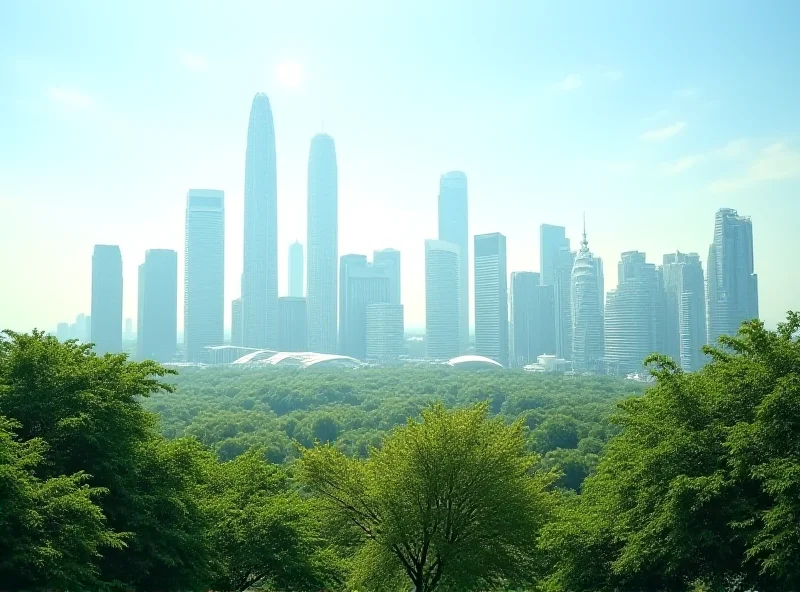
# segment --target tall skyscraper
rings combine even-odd
[[[280,351],[291,352],[304,352],[308,350],[307,341],[306,299],[302,297],[290,297],[280,297],[278,301],[279,319],[279,334],[278,347]]]
[[[373,261],[375,265],[386,268],[386,274],[389,278],[390,282],[390,293],[389,302],[393,304],[401,304],[401,262],[400,251],[390,248],[380,250],[376,250],[373,254]]]
[[[467,178],[464,172],[458,171],[451,171],[441,176],[438,203],[438,218],[439,240],[455,244],[459,249],[460,319],[459,332],[460,344],[459,348],[461,352],[466,352],[469,345],[469,316],[470,310],[469,287],[469,243],[468,220],[468,199]]]
[[[288,278],[289,288],[289,297],[304,297],[304,260],[303,245],[298,241],[296,241],[289,246],[288,265],[289,274]]]
[[[95,245],[92,259],[91,340],[94,345],[94,350],[100,355],[107,353],[122,353],[122,339],[123,277],[121,251],[118,245]]]
[[[204,347],[224,344],[224,191],[192,188],[187,195],[184,269],[184,338],[187,360],[191,362],[204,361]]]
[[[512,272],[511,277],[510,302],[511,306],[510,318],[511,340],[511,365],[517,367],[536,362],[539,355],[556,353],[554,285],[541,285],[540,274],[532,272]]]
[[[138,359],[150,359],[160,362],[169,362],[176,353],[177,341],[177,296],[178,290],[177,267],[177,251],[162,249],[152,249],[146,251],[144,263],[139,266],[137,353]]]
[[[238,298],[231,301],[231,344],[235,346],[243,346],[242,306],[242,302],[241,298]]]
[[[125,318],[124,323],[123,340],[127,341],[131,341],[135,338],[135,334],[133,328],[133,322],[131,318]]]
[[[598,267],[590,250],[584,229],[580,250],[575,258],[571,280],[572,330],[572,355],[573,369],[578,372],[599,371],[603,356],[604,342],[603,313],[600,309],[601,298],[598,293],[599,281],[597,276]]]
[[[688,254],[677,252],[663,256],[663,267],[665,294],[665,320],[664,353],[673,358],[686,371],[698,370],[702,367],[705,357],[701,350],[707,339],[705,290],[704,274],[700,258],[696,252]]]
[[[462,292],[459,283],[462,272],[458,245],[439,240],[425,240],[426,331],[426,356],[431,359],[446,360],[458,356],[461,351],[460,329],[462,325],[463,318],[460,312],[460,296]]]
[[[508,363],[508,300],[506,262],[506,237],[498,232],[489,234],[476,235],[474,239],[475,291],[475,325],[476,353],[493,359],[507,367]]]
[[[650,354],[663,351],[663,281],[661,277],[661,270],[651,263],[647,263],[645,254],[637,251],[623,252],[618,268],[619,283],[617,288],[608,292],[605,322],[605,359],[607,369],[613,373],[624,374],[643,371],[643,360]]]
[[[371,304],[388,303],[390,295],[390,268],[368,263],[365,255],[346,255],[341,258],[340,271],[340,312],[339,329],[340,353],[362,360],[366,358],[367,334],[367,307]]]
[[[397,359],[405,353],[404,338],[404,313],[402,305],[394,303],[373,303],[366,306],[366,359],[370,361],[387,362]]]
[[[241,290],[244,346],[260,348],[275,348],[277,343],[278,253],[277,230],[277,195],[275,138],[273,120],[269,99],[266,94],[257,93],[252,102],[248,128],[245,172],[243,269]]]
[[[59,341],[64,342],[70,339],[70,324],[66,322],[62,322],[57,324],[56,331],[56,337]]]
[[[338,255],[338,178],[335,146],[333,138],[325,134],[318,134],[312,138],[308,167],[307,242],[307,298],[308,346],[310,351],[322,353],[335,353],[337,349],[337,277]]]
[[[556,356],[566,360],[572,360],[572,290],[571,286],[572,280],[572,271],[575,263],[576,253],[570,251],[569,247],[560,247],[557,253],[554,265],[553,274],[554,301],[555,315]]]
[[[714,238],[709,250],[709,256],[707,266],[707,293],[708,343],[715,346],[721,334],[736,335],[742,322],[758,317],[758,280],[754,270],[752,222],[749,217],[739,216],[736,210],[724,208],[718,211],[715,218]]]
[[[87,316],[83,313],[81,313],[76,316],[75,327],[76,325],[76,337],[80,342],[85,343],[89,341],[90,337],[90,333],[87,332]]]
[[[566,229],[562,226],[556,226],[548,224],[541,224],[540,229],[540,277],[542,285],[554,285],[556,281],[556,270],[562,262],[560,257],[561,249],[570,249],[570,241],[566,236]]]

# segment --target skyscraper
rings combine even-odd
[[[548,224],[541,224],[540,229],[540,277],[542,285],[554,285],[556,280],[556,270],[560,264],[560,251],[565,248],[569,251],[570,245],[570,240],[565,236],[566,231],[563,226],[556,226]]]
[[[244,211],[244,244],[241,294],[243,323],[243,341],[245,346],[260,348],[275,348],[277,344],[277,328],[278,268],[276,155],[273,119],[269,100],[265,94],[259,92],[253,99],[250,113],[247,140],[245,174]]]
[[[663,285],[661,277],[661,270],[651,263],[647,263],[645,254],[637,251],[623,252],[618,268],[619,283],[617,288],[608,292],[605,322],[605,359],[608,370],[613,373],[624,374],[643,371],[643,360],[652,353],[660,353],[663,349]]]
[[[296,241],[289,246],[288,265],[288,270],[289,297],[304,297],[304,260],[303,245],[298,241]]]
[[[571,279],[572,333],[572,355],[573,369],[579,372],[598,371],[603,357],[604,343],[603,313],[600,309],[601,298],[598,293],[599,281],[597,276],[598,267],[590,250],[584,229],[580,250],[575,258]]]
[[[467,351],[469,344],[469,314],[470,310],[469,287],[469,244],[468,221],[468,199],[467,178],[464,172],[458,171],[452,171],[443,175],[440,179],[440,188],[438,200],[438,218],[439,240],[454,244],[459,247],[460,320],[459,331],[460,344],[459,348],[462,353]]]
[[[308,167],[307,240],[307,298],[308,346],[311,351],[323,353],[335,353],[337,349],[337,277],[338,255],[338,179],[335,146],[333,138],[325,134],[318,134],[312,138]]]
[[[477,235],[474,237],[475,293],[475,325],[476,353],[493,359],[507,367],[508,363],[508,301],[506,263],[506,237],[499,233]]]
[[[243,346],[242,335],[243,331],[242,322],[242,302],[241,298],[238,298],[231,301],[231,344],[235,346]]]
[[[724,208],[718,211],[715,218],[714,238],[709,250],[709,256],[707,266],[707,286],[708,344],[717,345],[718,338],[724,334],[735,335],[742,322],[758,317],[758,280],[754,270],[752,222],[749,217],[739,216],[736,210]]]
[[[389,303],[390,291],[390,268],[368,263],[365,255],[346,255],[341,258],[340,271],[340,312],[339,331],[340,353],[362,360],[366,358],[367,334],[367,308],[370,304]]]
[[[373,261],[376,266],[387,268],[385,274],[389,277],[390,283],[390,291],[389,302],[393,304],[401,304],[401,262],[400,251],[390,248],[380,250],[376,250],[373,254]]]
[[[572,274],[576,253],[570,251],[569,247],[562,247],[558,249],[554,265],[553,277],[555,320],[556,356],[562,359],[571,360],[572,356],[572,295],[571,290]]]
[[[66,322],[62,322],[57,324],[56,331],[56,337],[59,341],[64,342],[70,339],[70,324]]]
[[[461,291],[459,283],[461,268],[458,245],[439,240],[425,240],[426,331],[426,356],[432,359],[447,360],[459,355],[461,348],[460,330],[463,318],[460,312],[460,299]]]
[[[677,252],[663,256],[663,268],[665,292],[665,320],[664,353],[673,358],[686,371],[698,370],[703,366],[704,356],[701,350],[707,339],[705,290],[704,274],[699,255],[695,253],[688,254]]]
[[[153,249],[146,251],[144,263],[139,266],[137,354],[138,359],[150,359],[160,362],[169,362],[176,352],[177,340],[177,296],[178,290],[177,267],[177,251],[163,249]]]
[[[397,359],[405,353],[404,340],[404,313],[402,305],[394,303],[373,303],[366,306],[366,360],[381,362],[388,362]]]
[[[119,246],[115,245],[95,245],[92,259],[91,340],[94,345],[94,350],[100,355],[107,353],[118,353],[122,351],[123,275],[121,253]]]
[[[184,338],[187,360],[191,362],[204,361],[204,347],[223,344],[224,337],[224,191],[192,188],[187,195],[184,270]]]
[[[308,350],[307,344],[306,299],[302,297],[290,297],[278,298],[279,322],[279,332],[278,347],[280,351],[293,352],[303,352]]]
[[[541,285],[540,274],[532,272],[512,272],[511,277],[510,302],[511,306],[511,365],[517,367],[536,362],[538,355],[556,353],[554,285]]]

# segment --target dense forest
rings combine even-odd
[[[755,320],[708,352],[711,362],[699,373],[684,373],[669,359],[654,355],[647,363],[656,380],[652,387],[611,378],[432,368],[325,370],[189,368],[176,373],[151,362],[131,362],[123,355],[94,356],[89,347],[43,335],[6,332],[0,342],[0,590],[63,591],[235,591],[251,589],[356,591],[539,590],[550,592],[797,590],[800,566],[800,315],[793,313],[773,332]]]

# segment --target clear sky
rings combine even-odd
[[[469,175],[470,234],[498,231],[508,236],[508,270],[539,270],[538,228],[541,223],[562,224],[577,245],[585,210],[591,248],[605,260],[606,291],[616,286],[616,264],[622,251],[639,249],[654,263],[674,249],[707,255],[716,210],[725,205],[752,217],[762,317],[773,326],[789,308],[800,308],[800,268],[797,263],[800,203],[800,3],[793,0],[737,1],[439,1],[435,0],[143,1],[138,2],[7,0],[0,4],[0,326],[21,330],[48,328],[90,309],[91,248],[96,242],[121,245],[125,270],[124,316],[136,317],[136,270],[148,248],[176,248],[182,276],[185,194],[193,186],[226,191],[226,301],[240,295],[245,147],[250,102],[257,91],[267,92],[272,103],[277,143],[280,294],[287,293],[287,245],[299,238],[305,244],[306,177],[309,139],[321,129],[335,137],[339,163],[339,254],[393,247],[403,252],[402,287],[408,325],[424,325],[424,238],[436,238],[438,176],[453,168]]]

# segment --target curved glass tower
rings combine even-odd
[[[257,93],[253,100],[249,120],[246,155],[244,209],[244,244],[241,294],[242,302],[242,340],[245,347],[276,348],[278,323],[277,304],[278,295],[277,254],[277,197],[275,137],[272,113],[268,97],[263,93]]]
[[[317,134],[312,138],[308,166],[307,239],[307,311],[308,347],[310,351],[321,353],[336,353],[337,345],[337,279],[338,257],[338,178],[335,145],[333,138],[326,134]]]
[[[575,258],[571,279],[572,329],[572,357],[573,369],[578,372],[595,371],[599,370],[604,351],[604,322],[599,287],[599,271],[597,261],[589,250],[585,229],[580,250]]]

